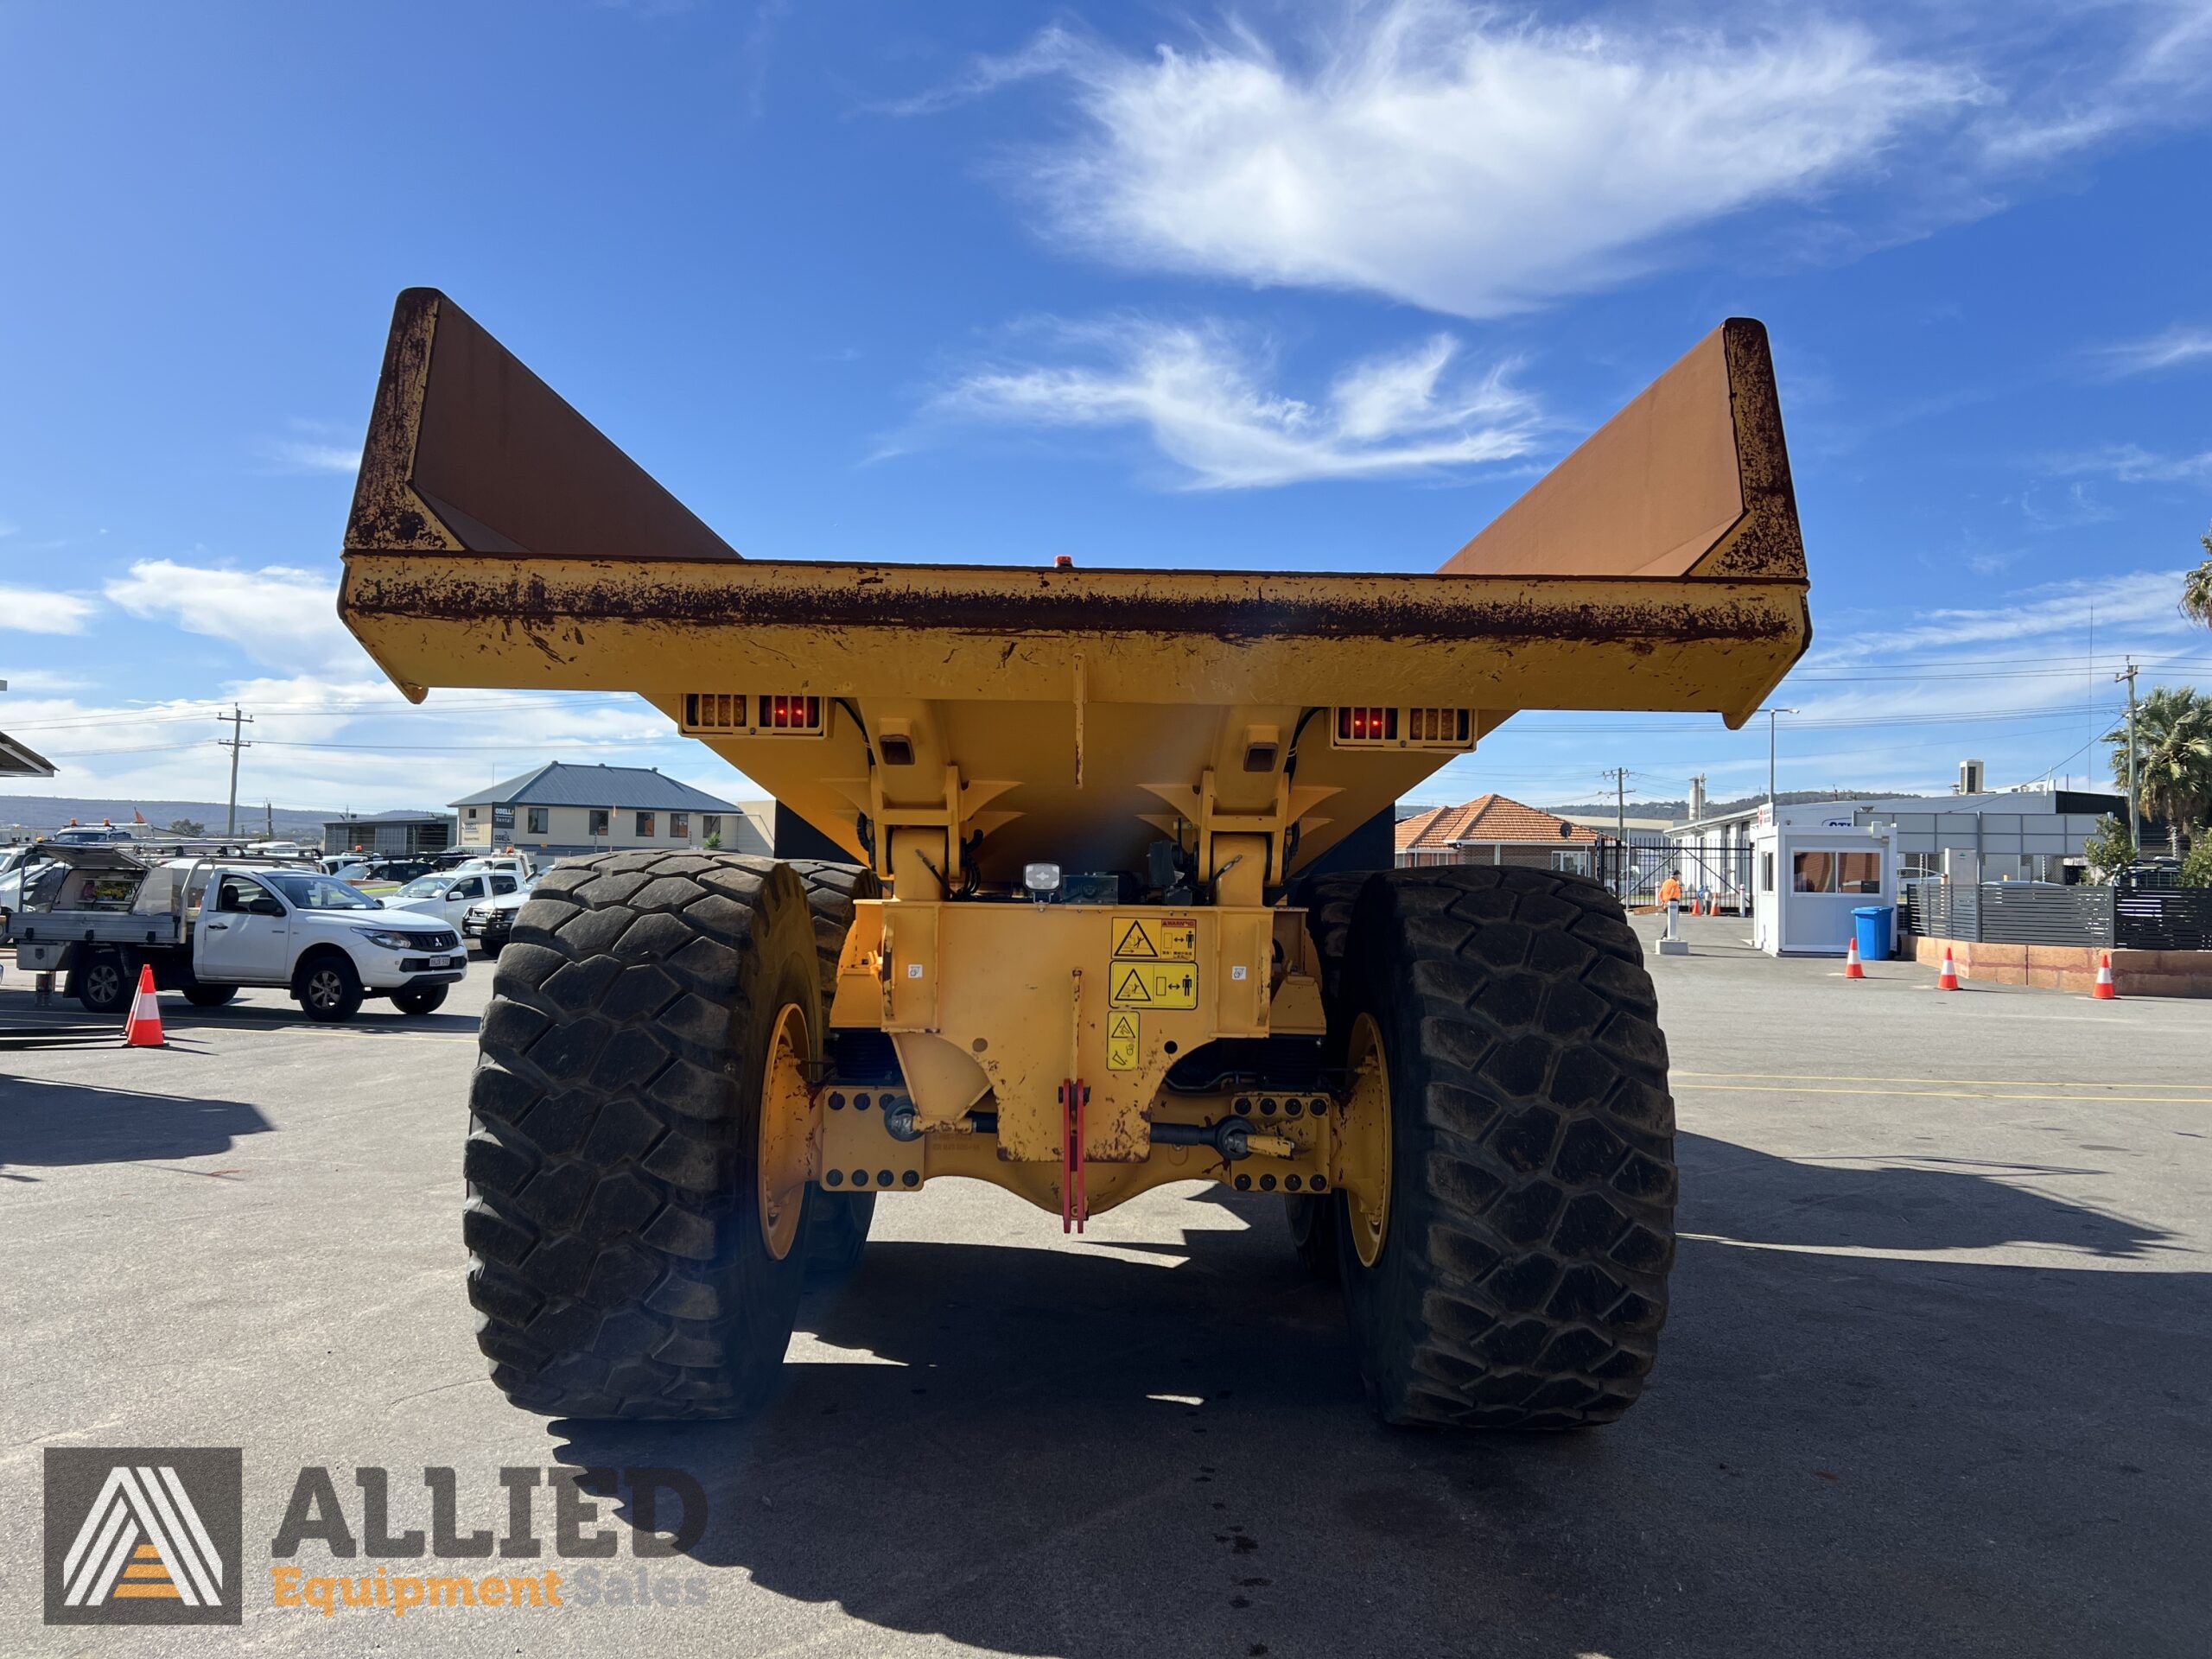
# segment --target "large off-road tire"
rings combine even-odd
[[[1325,999],[1332,1004],[1339,994],[1340,974],[1354,902],[1373,872],[1359,871],[1309,874],[1294,884],[1289,902],[1305,911],[1307,932],[1318,959],[1317,966]],[[1339,1201],[1327,1197],[1287,1195],[1285,1207],[1294,1249],[1302,1266],[1315,1278],[1333,1281],[1338,1274],[1337,1226]]]
[[[1293,885],[1289,903],[1305,910],[1307,933],[1316,950],[1325,998],[1334,999],[1338,995],[1340,976],[1355,901],[1373,872],[1330,872],[1303,877]]]
[[[792,860],[788,863],[805,886],[814,929],[823,996],[823,1028],[826,1033],[840,958],[854,918],[854,901],[880,897],[882,887],[875,872],[865,866],[825,861]],[[862,1256],[878,1198],[876,1192],[834,1192],[817,1187],[809,1194],[806,1252],[808,1278],[817,1282],[840,1280],[856,1268]]]
[[[1389,1423],[1529,1429],[1574,1428],[1616,1420],[1641,1393],[1666,1312],[1676,1182],[1666,1049],[1638,941],[1612,895],[1581,877],[1514,868],[1447,867],[1395,871],[1362,888],[1351,922],[1337,1014],[1357,1039],[1379,1042],[1389,1079],[1390,1140],[1388,1223],[1371,1266],[1361,1262],[1353,1211],[1339,1210],[1339,1260],[1355,1349],[1372,1408]]]
[[[799,875],[772,859],[723,854],[627,852],[565,861],[541,880],[499,960],[473,1085],[464,1234],[471,1252],[469,1289],[494,1382],[516,1406],[540,1413],[597,1418],[729,1417],[755,1409],[777,1386],[804,1273],[804,1209],[777,1251],[762,1200],[763,1102],[779,1033],[798,1031],[802,1062],[819,1060],[821,997],[811,916]]]

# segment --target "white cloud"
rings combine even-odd
[[[86,622],[96,607],[96,601],[75,594],[9,584],[0,584],[0,629],[51,634],[81,634]]]
[[[1983,156],[1999,167],[2039,166],[2108,141],[2132,130],[2187,124],[2198,118],[2194,107],[2212,73],[2212,8],[2202,0],[2094,0],[2082,6],[2048,8],[2049,19],[2058,27],[2085,21],[2090,34],[2058,42],[2061,58],[2048,92],[2025,100],[2005,119],[1990,123],[1981,133]],[[2032,18],[2039,9],[2023,7],[2019,13]]]
[[[336,576],[290,567],[271,566],[251,571],[194,566],[161,559],[135,562],[125,576],[105,583],[107,599],[136,617],[168,621],[188,632],[224,639],[238,646],[259,663],[304,669],[359,658],[359,648],[340,622],[335,613]]]
[[[1024,48],[1007,55],[978,57],[965,73],[944,86],[911,97],[871,105],[875,113],[897,116],[932,115],[1015,83],[1066,70],[1089,57],[1091,49],[1064,28],[1048,25]]]
[[[2105,474],[2122,483],[2184,482],[2212,478],[2212,449],[2196,454],[2164,454],[2148,451],[2133,443],[2118,443],[2056,460],[2053,466],[2063,474]]]
[[[1142,429],[1188,488],[1249,488],[1324,479],[1349,479],[1424,473],[1513,460],[1532,450],[1541,424],[1533,399],[1507,384],[1503,365],[1474,375],[1452,375],[1460,344],[1442,334],[1399,353],[1365,359],[1340,374],[1319,405],[1268,388],[1263,378],[1270,365],[1222,326],[1127,321],[1057,329],[1058,342],[1084,361],[1058,365],[995,365],[968,373],[931,401],[926,414],[939,418],[1038,426]]]
[[[284,472],[351,476],[358,472],[361,457],[360,447],[301,439],[274,440],[264,446],[269,459]]]
[[[677,737],[668,719],[638,698],[609,695],[513,693],[470,690],[436,691],[416,707],[365,665],[359,676],[309,672],[222,682],[220,699],[131,702],[58,696],[8,697],[7,728],[57,763],[59,774],[35,791],[141,801],[224,799],[230,755],[214,741],[230,730],[217,720],[236,701],[249,715],[239,789],[241,804],[369,810],[403,806],[441,806],[461,794],[552,760],[655,766],[730,800],[755,798],[760,791],[691,741]]]
[[[920,115],[1032,77],[1064,79],[1080,126],[1070,139],[1017,156],[1010,176],[1044,205],[1046,223],[1067,242],[1113,263],[1253,282],[1375,292],[1441,312],[1482,318],[1522,310],[1691,256],[1690,239],[1756,207],[1802,208],[1758,229],[1789,257],[1834,260],[2002,207],[2008,191],[2061,160],[2139,130],[2199,122],[2212,72],[2212,10],[2201,0],[2107,0],[2051,9],[1992,3],[1886,9],[1845,24],[1793,8],[1700,8],[1697,28],[1672,27],[1632,8],[1560,26],[1472,0],[1347,0],[1304,37],[1266,38],[1242,22],[1141,58],[1055,27],[1011,55],[981,60],[966,77],[890,109]]]
[[[2113,375],[2122,376],[2150,372],[2212,359],[2212,327],[2177,325],[2158,335],[2139,340],[2123,342],[2101,350],[2097,354]]]
[[[1950,118],[1980,94],[1970,74],[1890,54],[1864,29],[1813,22],[1738,41],[1715,33],[1638,35],[1593,26],[1550,29],[1437,0],[1352,9],[1338,35],[1297,64],[1246,32],[1142,60],[1056,41],[1041,65],[1071,75],[1089,130],[1071,146],[1033,158],[1029,175],[1064,234],[1109,260],[1269,283],[1372,290],[1446,313],[1493,316],[1613,281],[1657,259],[1667,240],[1758,203],[1805,198],[1876,158],[1917,124]]]
[[[2084,639],[2090,610],[2094,608],[2101,653],[2121,642],[2155,636],[2188,639],[2190,629],[2177,608],[2183,575],[2179,571],[2139,570],[2095,578],[2043,584],[2020,590],[2003,604],[1916,610],[1911,626],[1881,626],[1815,645],[1800,666],[1809,671],[1845,667],[1881,658],[1908,658],[1922,666],[1941,666],[1935,655],[1994,644]]]

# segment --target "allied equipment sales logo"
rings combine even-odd
[[[241,1624],[245,1600],[305,1616],[457,1617],[459,1609],[515,1613],[563,1608],[674,1608],[705,1603],[709,1580],[665,1561],[691,1554],[708,1529],[709,1503],[704,1484],[683,1469],[663,1466],[501,1466],[467,1484],[453,1466],[426,1466],[414,1491],[382,1465],[355,1465],[349,1483],[322,1465],[300,1466],[269,1551],[267,1588],[244,1583],[242,1451],[233,1448],[48,1448],[45,1454],[45,1618],[49,1624]]]
[[[236,1448],[48,1448],[45,1452],[44,1489],[45,1621],[50,1624],[238,1624],[242,1619],[243,1452]]]

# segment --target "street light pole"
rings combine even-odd
[[[1777,741],[1776,735],[1777,716],[1782,714],[1795,714],[1801,711],[1793,708],[1770,708],[1765,710],[1770,719],[1770,772],[1768,802],[1770,818],[1773,817],[1776,808],[1776,770]]]

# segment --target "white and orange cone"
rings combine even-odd
[[[128,1046],[164,1046],[165,1039],[157,1007],[155,985],[150,963],[143,963],[129,1014],[124,1036],[124,1045]]]
[[[2100,967],[2093,990],[2093,999],[2097,1000],[2116,1000],[2117,994],[2113,975],[2109,953],[2102,953]]]
[[[1866,976],[1854,936],[1849,940],[1844,976],[1848,979],[1859,979],[1863,980]]]
[[[1938,982],[1938,989],[1954,991],[1960,988],[1959,976],[1951,949],[1947,945]]]

